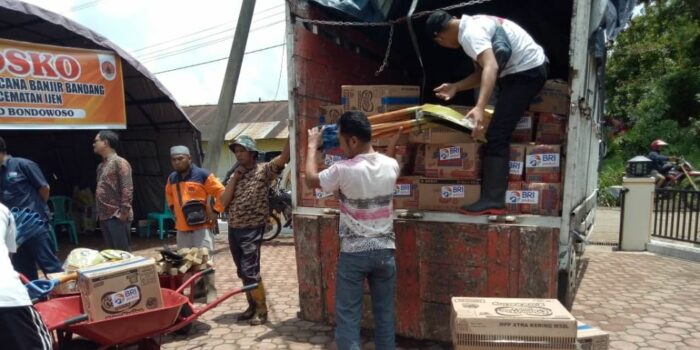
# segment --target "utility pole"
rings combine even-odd
[[[228,127],[231,116],[231,112],[245,51],[246,45],[251,24],[255,5],[255,0],[243,0],[225,73],[219,98],[214,123],[216,131],[213,138],[208,143],[204,159],[204,168],[205,168],[216,174],[218,168],[221,149]]]

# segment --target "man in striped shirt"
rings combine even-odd
[[[361,349],[360,326],[364,280],[368,280],[372,297],[372,307],[375,324],[375,343],[377,349],[394,350],[394,294],[396,278],[396,269],[394,257],[395,239],[393,228],[393,195],[400,170],[396,160],[392,158],[397,138],[393,139],[389,147],[388,156],[375,152],[371,145],[371,126],[366,116],[360,111],[344,112],[337,124],[339,130],[338,137],[340,146],[348,159],[336,163],[319,173],[317,168],[316,151],[321,141],[321,130],[314,128],[308,131],[308,145],[306,165],[306,180],[308,186],[336,193],[340,201],[340,215],[339,234],[341,243],[336,282],[336,342],[339,349],[357,350]]]

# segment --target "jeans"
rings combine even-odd
[[[497,83],[499,91],[493,117],[486,132],[486,136],[487,142],[484,146],[484,155],[494,157],[508,158],[510,154],[510,142],[514,131],[518,122],[529,106],[532,100],[543,87],[547,76],[547,63],[529,70],[498,78]]]
[[[59,272],[63,271],[61,263],[53,252],[53,245],[48,233],[36,236],[25,241],[18,249],[12,258],[12,263],[16,271],[23,274],[30,280],[34,280],[38,279],[37,264],[44,274]]]
[[[375,349],[380,350],[395,350],[395,330],[394,301],[396,277],[396,268],[393,249],[384,249],[357,253],[341,253],[337,270],[335,307],[336,305],[336,329],[335,333],[336,341],[339,350],[361,350],[360,325],[362,311],[364,279],[368,280],[371,294],[372,306],[375,325]]]

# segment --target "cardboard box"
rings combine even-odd
[[[412,131],[409,135],[408,141],[412,143],[427,144],[465,143],[473,143],[474,141],[470,134],[445,126],[436,126],[431,128],[427,128],[420,130]]]
[[[554,113],[568,116],[570,107],[569,96],[569,85],[565,82],[553,80],[548,80],[540,92],[531,102],[528,110],[535,112]]]
[[[474,180],[480,178],[480,163],[479,150],[481,145],[476,143],[457,143],[453,144],[426,144],[425,161],[426,176],[434,178],[444,178],[466,180]]]
[[[385,135],[387,136],[375,137],[377,138],[372,138],[371,143],[372,147],[384,147],[388,146],[391,141],[391,139],[396,135]],[[409,144],[409,135],[407,134],[402,134],[398,139],[396,143],[396,145],[405,145]]]
[[[521,194],[520,209],[521,213],[548,216],[559,216],[562,208],[562,186],[558,183],[525,183]]]
[[[509,214],[522,214],[522,205],[529,202],[532,203],[531,194],[523,193],[523,187],[524,185],[522,181],[509,181],[505,197],[506,209]]]
[[[461,206],[472,204],[478,200],[480,196],[481,185],[479,181],[471,180],[455,180],[443,179],[421,178],[418,185],[419,197],[419,209],[426,210],[446,211],[455,212],[459,210]]]
[[[452,297],[452,308],[451,327],[454,350],[493,349],[542,349],[573,350],[576,346],[576,319],[555,299],[480,298]]]
[[[566,127],[567,117],[561,115],[550,113],[539,113],[537,119],[537,128],[535,140],[537,144],[561,144],[566,138]]]
[[[416,148],[416,152],[414,160],[412,175],[425,175],[426,171],[425,167],[425,163],[426,145],[424,144],[418,144]]]
[[[415,158],[415,153],[416,149],[415,145],[403,145],[399,146],[396,146],[394,158],[397,160],[401,172],[399,176],[405,176],[410,175],[413,168],[413,162]],[[386,154],[388,150],[388,147],[374,147],[375,151],[380,152],[378,153]]]
[[[525,157],[526,145],[520,144],[511,144],[510,147],[509,177],[509,181],[520,181],[523,179],[525,167]]]
[[[416,106],[420,104],[420,86],[396,85],[341,85],[342,95],[342,105],[345,110],[358,110],[370,115]]]
[[[516,142],[528,143],[533,141],[533,137],[535,122],[535,114],[530,112],[526,112],[520,119],[512,135],[512,142]]]
[[[340,117],[344,112],[343,105],[327,105],[320,107],[320,114],[325,118],[325,124],[336,124]]]
[[[334,194],[325,192],[319,188],[311,188],[306,185],[305,178],[305,174],[300,174],[299,181],[299,186],[301,189],[301,198],[300,205],[304,207],[333,208],[338,208],[339,204],[338,200]]]
[[[536,182],[557,183],[561,182],[561,146],[557,145],[533,145],[526,146],[526,157],[525,182]]]
[[[140,312],[159,308],[163,306],[163,302],[157,273],[155,260],[151,258],[135,258],[114,262],[106,263],[79,270],[78,285],[80,292],[84,312],[88,314],[90,321],[97,321],[115,317],[135,312]]]
[[[580,350],[609,350],[609,334],[601,329],[587,325],[578,321],[577,326],[577,341]]]
[[[420,177],[414,176],[405,176],[397,179],[394,195],[394,209],[419,209],[419,194],[420,192],[418,188]]]
[[[77,284],[77,280],[71,280],[65,282],[58,285],[53,289],[52,293],[58,295],[64,295],[75,294],[80,293]],[[60,278],[71,272],[59,272],[57,273],[51,273],[47,274],[48,280],[53,279]]]

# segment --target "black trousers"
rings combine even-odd
[[[531,101],[543,87],[548,75],[546,62],[543,65],[521,72],[505,76],[497,80],[498,93],[498,97],[493,117],[486,132],[487,143],[484,147],[484,156],[499,157],[509,157],[511,138],[517,124],[520,119],[529,106]]]
[[[23,306],[19,307],[0,307],[0,343],[3,349],[44,350],[48,350],[52,349],[52,339],[38,312],[31,306]]]
[[[235,264],[237,268],[237,275],[242,280],[244,285],[247,285],[260,282],[260,264],[262,237],[264,230],[264,226],[257,228],[233,228],[229,227],[229,247]]]

